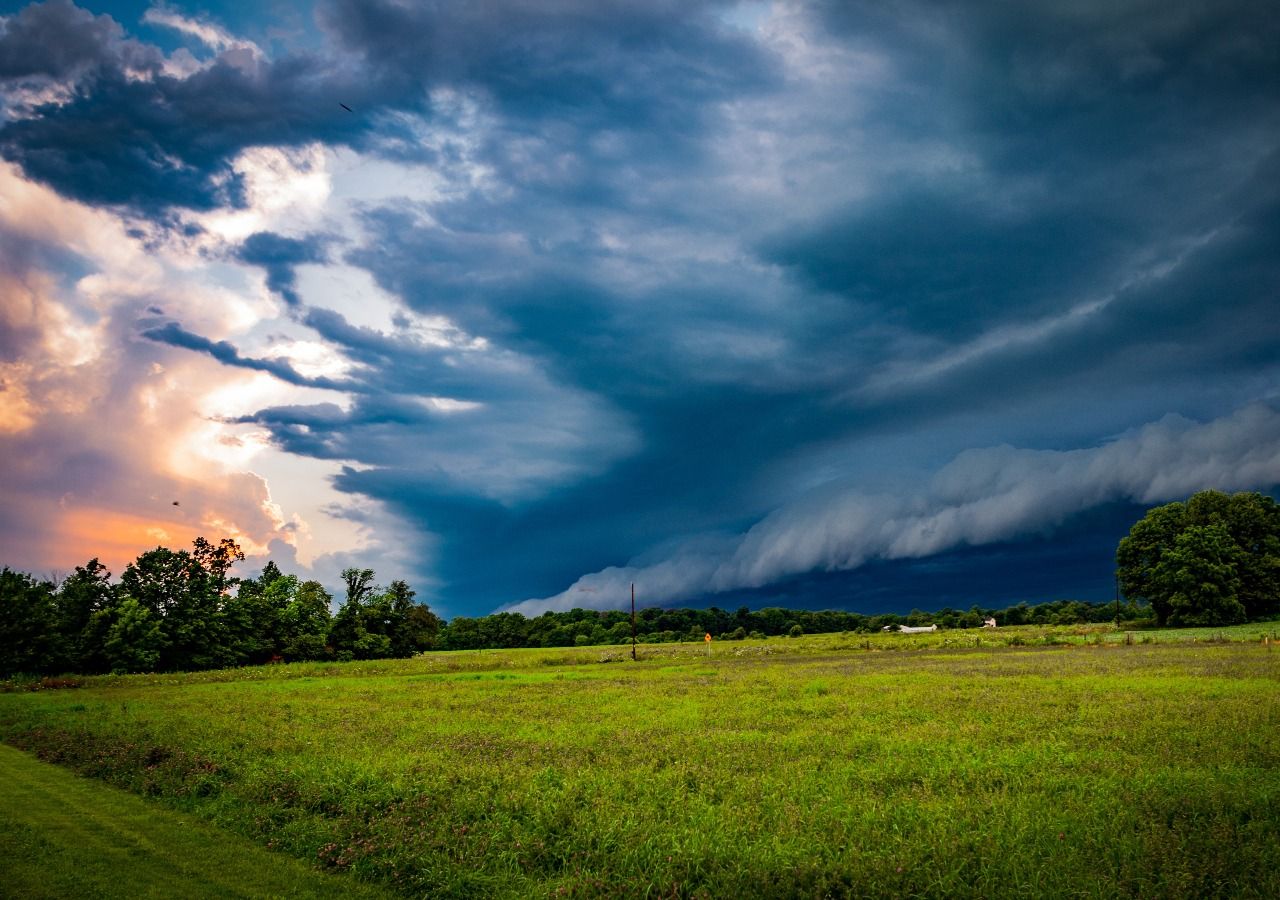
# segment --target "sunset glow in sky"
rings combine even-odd
[[[634,581],[644,604],[789,605],[879,611],[1110,596],[1113,546],[1144,507],[1206,489],[1274,491],[1280,484],[1280,21],[1273,4],[1241,2],[896,3],[319,0],[315,3],[49,2],[0,6],[0,564],[46,576],[99,556],[116,573],[141,550],[233,536],[250,556],[241,575],[266,562],[335,587],[342,567],[371,566],[382,583],[403,577],[443,616],[623,605]]]

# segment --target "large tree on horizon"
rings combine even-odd
[[[1271,497],[1255,492],[1228,494],[1213,490],[1200,492],[1185,500],[1151,508],[1119,543],[1116,556],[1118,585],[1127,599],[1149,602],[1160,625],[1222,625],[1265,618],[1280,611],[1280,508]]]

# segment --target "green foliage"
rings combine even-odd
[[[62,582],[58,589],[56,601],[58,610],[54,628],[64,637],[66,656],[61,666],[51,665],[50,669],[84,672],[101,672],[110,668],[103,651],[105,636],[98,627],[91,627],[95,615],[113,607],[116,600],[115,592],[110,582],[110,573],[95,557],[85,565],[76,567],[74,573]]]
[[[127,566],[122,574],[120,586],[123,594],[135,599],[158,617],[164,617],[173,611],[190,604],[190,596],[193,591],[205,591],[208,586],[204,583],[206,574],[197,561],[186,551],[173,551],[161,546],[143,553],[135,561]]]
[[[229,578],[227,573],[231,565],[238,561],[243,561],[245,557],[238,544],[230,538],[222,538],[217,546],[212,545],[204,537],[197,537],[193,543],[192,557],[211,581],[214,592],[220,595],[236,583],[239,579]]]
[[[622,610],[549,612],[532,619],[510,612],[444,622],[425,605],[414,601],[415,593],[405,581],[394,581],[384,590],[376,584],[373,570],[353,567],[344,571],[345,601],[331,617],[332,598],[317,581],[301,582],[269,561],[258,578],[231,577],[230,568],[244,556],[234,541],[224,538],[217,545],[198,537],[191,552],[155,547],[127,566],[116,588],[97,559],[78,569],[56,592],[50,584],[36,591],[36,603],[26,592],[35,581],[16,574],[0,583],[0,620],[9,615],[16,622],[0,640],[8,640],[4,666],[28,666],[30,674],[93,673],[143,667],[159,649],[153,667],[159,671],[196,670],[270,662],[365,660],[408,656],[431,649],[463,650],[613,645],[631,642],[632,617]],[[635,623],[636,640],[644,644],[700,642],[707,632],[719,641],[792,634],[873,633],[888,625],[937,623],[941,628],[976,628],[989,615],[1004,624],[1079,624],[1145,617],[1145,609],[1131,601],[1118,612],[1114,604],[1063,600],[1032,606],[1022,604],[1002,610],[979,608],[869,616],[833,610],[748,609],[645,608],[638,612]],[[160,641],[143,639],[136,657],[125,652],[134,635],[147,634],[130,610],[127,629],[110,635],[120,618],[118,605],[132,597],[160,628]],[[1275,581],[1274,569],[1261,564],[1238,574],[1242,594]],[[1270,546],[1260,532],[1250,538],[1256,546]],[[110,637],[113,656],[105,648]]]
[[[109,619],[104,642],[104,652],[113,673],[120,674],[152,671],[156,669],[166,644],[161,624],[152,612],[133,598],[127,597],[114,608],[98,614]]]
[[[343,576],[347,586],[347,599],[335,616],[329,631],[329,645],[340,660],[363,660],[410,656],[435,645],[442,623],[426,606],[412,601],[416,593],[402,580],[395,581],[384,591],[373,584],[373,570],[352,568],[344,571]]]
[[[123,594],[136,600],[160,622],[164,645],[157,666],[165,670],[190,670],[234,664],[237,660],[234,636],[223,613],[221,588],[226,582],[224,540],[220,548],[215,548],[202,538],[197,538],[195,554],[160,547],[142,554],[122,572],[120,588]],[[206,568],[206,562],[215,568]]]
[[[392,582],[385,595],[388,607],[388,635],[390,642],[390,655],[396,657],[407,657],[434,647],[442,624],[440,620],[426,605],[416,603],[412,600],[416,594],[403,579]]]
[[[341,573],[346,586],[346,599],[333,619],[329,636],[330,645],[340,660],[384,658],[390,656],[390,641],[387,636],[389,605],[383,597],[373,598],[378,587],[373,583],[374,573],[371,569],[348,568]]]
[[[359,606],[375,593],[377,589],[373,583],[374,571],[370,569],[349,568],[342,571],[342,577],[346,585],[346,604]]]
[[[1117,547],[1117,579],[1125,597],[1150,603],[1159,624],[1194,624],[1217,625],[1264,618],[1280,612],[1280,509],[1272,498],[1256,493],[1227,494],[1216,491],[1203,491],[1182,502],[1152,508],[1130,531]]]
[[[754,612],[743,606],[731,615],[719,609],[641,609],[637,616],[637,638],[641,643],[700,642],[706,632],[723,641],[793,634],[798,627],[800,634],[873,633],[888,625],[937,623],[941,628],[978,628],[991,615],[1004,624],[1077,624],[1107,622],[1116,619],[1116,604],[1062,600],[1031,606],[1024,604],[1001,610],[975,607],[963,613],[946,607],[932,614],[917,610],[906,616],[890,614],[871,617],[840,611],[793,610],[773,607]],[[529,647],[562,647],[628,643],[630,639],[630,616],[623,612],[575,609],[564,612],[548,612],[530,620],[511,612],[476,618],[458,617],[443,627],[435,646],[440,649],[465,650]],[[1145,618],[1146,610],[1131,603],[1120,608],[1123,616],[1129,620]]]
[[[224,603],[223,612],[229,631],[229,640],[236,662],[255,664],[265,663],[278,655],[278,649],[283,642],[283,615],[298,589],[298,579],[294,576],[276,575],[268,580],[264,577],[258,580],[246,579],[240,583],[237,595]]]
[[[342,605],[333,619],[329,633],[329,644],[339,659],[350,660],[355,658],[355,649],[367,634],[364,628],[362,610],[358,603],[347,602]]]
[[[302,584],[269,561],[258,579],[231,577],[229,568],[244,557],[235,541],[225,538],[215,544],[197,537],[191,552],[158,547],[143,553],[123,571],[119,586],[112,586],[109,572],[94,558],[57,586],[5,569],[0,576],[0,675],[33,674],[195,670],[282,660],[318,660],[334,658],[330,646],[330,596],[316,581]],[[351,642],[350,656],[373,657],[410,654],[433,644],[441,622],[424,607],[412,602],[413,593],[404,582],[396,582],[386,598],[374,598],[371,615],[376,627]],[[372,571],[355,569],[354,586],[357,598],[371,594]]]
[[[621,610],[548,612],[531,620],[511,611],[476,618],[460,617],[446,624],[424,604],[417,603],[410,585],[398,579],[384,590],[375,585],[373,570],[352,568],[343,573],[347,598],[334,617],[330,613],[333,598],[315,581],[300,582],[269,561],[258,578],[234,578],[227,570],[241,556],[234,542],[224,538],[217,546],[200,538],[193,553],[158,548],[146,552],[126,568],[118,588],[111,585],[107,570],[96,560],[78,569],[58,589],[14,572],[0,580],[0,617],[9,616],[14,622],[4,633],[6,675],[26,667],[30,673],[195,670],[270,662],[361,660],[408,656],[431,649],[467,650],[504,648],[593,646],[630,643],[632,618]],[[642,643],[700,642],[705,632],[730,641],[784,634],[867,633],[911,620],[936,622],[943,628],[977,627],[985,616],[995,614],[1002,622],[1046,624],[1108,621],[1116,616],[1114,605],[1057,601],[1032,607],[1023,604],[1006,610],[970,609],[869,617],[852,612],[738,608],[733,614],[721,609],[643,608],[636,617],[637,640]],[[150,614],[145,628],[132,608],[122,625],[119,605],[130,597]],[[1123,610],[1128,619],[1140,618],[1142,611],[1131,604]],[[159,627],[160,640],[151,640],[150,625]]]
[[[52,626],[56,615],[52,583],[38,581],[26,574],[12,571],[6,567],[0,571],[0,674],[31,673],[43,671],[43,662],[48,657],[60,657],[64,655],[59,636]]]
[[[1117,576],[1120,590],[1126,598],[1138,598],[1150,604],[1156,615],[1158,624],[1164,624],[1168,617],[1170,610],[1166,595],[1154,584],[1154,573],[1166,548],[1171,546],[1185,525],[1185,504],[1172,503],[1152,509],[1132,527],[1128,535],[1120,541],[1117,550]]]
[[[1238,599],[1241,583],[1238,572],[1245,553],[1234,541],[1224,524],[1190,525],[1179,533],[1172,547],[1166,548],[1152,574],[1152,584],[1167,600],[1169,607],[1168,624],[1213,626],[1243,622],[1246,617],[1245,609]]]
[[[280,614],[280,641],[278,652],[287,661],[324,660],[329,654],[328,639],[331,622],[330,609],[332,598],[319,582],[310,580],[297,585],[288,603]]]

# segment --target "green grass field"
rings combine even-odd
[[[1132,646],[1106,626],[903,635],[842,635],[715,644],[642,646],[638,664],[624,647],[434,654],[411,660],[90,679],[79,689],[0,693],[0,736],[11,744],[241,834],[267,847],[414,895],[449,896],[1280,896],[1280,652],[1259,641],[1270,630],[1256,626],[1181,633],[1135,633]]]
[[[37,900],[63,898],[119,898],[123,900],[194,898],[372,898],[389,896],[375,887],[314,871],[301,862],[272,853],[190,816],[164,809],[118,789],[79,777],[8,747],[0,746],[0,896]]]

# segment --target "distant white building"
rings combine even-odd
[[[903,626],[899,629],[901,633],[910,633],[908,634],[919,633],[936,632],[938,628],[937,624],[932,624],[928,626],[911,627],[913,626]]]
[[[984,620],[983,628],[989,628],[994,629],[998,627],[996,621],[994,617],[989,617]]]

